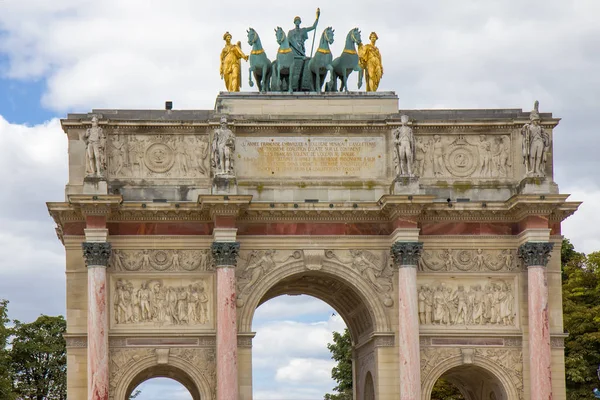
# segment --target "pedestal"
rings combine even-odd
[[[394,179],[391,194],[397,195],[416,194],[424,194],[424,191],[420,187],[419,178],[415,176],[399,176]]]
[[[237,194],[237,180],[235,176],[231,175],[217,175],[213,178],[212,185],[212,194],[214,195],[219,194],[223,194],[227,195],[229,194],[233,195]]]

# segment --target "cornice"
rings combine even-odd
[[[218,216],[230,216],[243,223],[303,222],[322,223],[332,222],[351,223],[390,223],[399,218],[408,218],[416,222],[495,222],[516,223],[529,216],[543,216],[553,223],[560,222],[575,212],[581,202],[566,202],[568,195],[517,195],[503,202],[478,202],[458,203],[434,202],[434,196],[422,195],[407,196],[386,195],[376,202],[320,202],[316,203],[296,202],[252,202],[252,196],[200,195],[198,202],[166,203],[122,202],[121,196],[70,196],[70,202],[56,203],[47,203],[50,214],[60,229],[65,223],[85,221],[85,215],[107,215],[107,222],[159,222],[182,221],[210,223]]]

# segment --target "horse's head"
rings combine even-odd
[[[281,45],[284,40],[285,40],[286,36],[284,30],[280,27],[278,26],[275,30],[276,37],[277,43]]]
[[[360,30],[357,28],[353,28],[349,33],[350,39],[356,44],[360,44],[362,43],[361,34]]]
[[[258,35],[254,29],[253,28],[249,28],[247,31],[248,39],[248,44],[251,46],[253,46],[256,41],[258,37]]]
[[[328,27],[324,30],[323,34],[323,38],[327,41],[328,44],[332,44],[334,41],[334,30],[331,28],[333,27]]]

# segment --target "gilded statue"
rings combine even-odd
[[[234,45],[231,43],[232,35],[228,32],[226,32],[223,37],[226,43],[221,53],[220,62],[220,78],[225,80],[225,85],[228,92],[236,92],[240,91],[241,85],[241,59],[248,61],[248,56],[244,54],[241,48],[241,41]]]
[[[545,175],[545,166],[547,154],[547,150],[550,145],[550,137],[540,124],[539,106],[539,102],[535,100],[534,107],[530,114],[530,123],[523,126],[521,133],[523,137],[522,147],[523,161],[525,165],[527,175],[540,177]]]
[[[360,67],[364,69],[366,80],[366,90],[376,92],[383,73],[382,61],[380,52],[375,44],[378,39],[377,33],[372,32],[369,37],[371,43],[366,45],[358,44],[359,61]]]
[[[295,56],[300,57],[306,57],[306,52],[304,43],[308,38],[308,32],[315,30],[320,16],[320,9],[317,9],[316,14],[316,19],[313,25],[309,27],[300,27],[302,22],[299,16],[294,17],[294,22],[295,28],[288,32],[288,38],[290,47],[292,48]]]
[[[86,147],[86,176],[103,177],[106,167],[105,153],[106,141],[106,137],[102,128],[98,126],[98,117],[94,115],[91,121],[91,128],[87,129],[83,137]]]

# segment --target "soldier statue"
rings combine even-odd
[[[524,125],[521,131],[523,138],[522,146],[523,162],[526,168],[526,174],[529,176],[535,176],[540,177],[545,176],[545,170],[546,154],[550,144],[550,138],[548,134],[540,125],[539,102],[535,100],[534,109],[530,114],[530,123]]]
[[[401,121],[402,125],[394,130],[393,134],[398,165],[398,175],[403,176],[413,176],[413,164],[415,157],[416,146],[412,128],[408,126],[409,119],[407,115],[401,115]]]
[[[301,22],[301,18],[297,15],[294,19],[295,28],[288,32],[288,37],[289,43],[296,57],[307,57],[304,43],[308,38],[308,33],[316,28],[319,18],[321,10],[317,9],[316,14],[316,19],[313,25],[309,27],[300,27]]]
[[[87,129],[83,137],[86,147],[86,176],[103,177],[106,167],[105,155],[106,139],[102,128],[98,127],[98,117],[94,115],[91,121],[92,127]]]
[[[234,168],[233,161],[235,146],[235,136],[231,130],[227,126],[227,117],[222,117],[220,121],[221,123],[221,127],[215,130],[212,145],[212,162],[215,173],[215,175],[223,175],[234,176]]]

